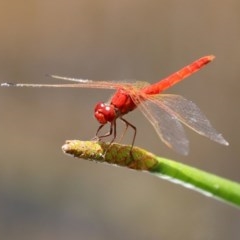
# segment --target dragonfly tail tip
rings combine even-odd
[[[214,55],[210,55],[207,57],[210,63],[212,61],[216,58],[215,57]]]

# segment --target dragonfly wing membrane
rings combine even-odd
[[[214,141],[224,145],[228,145],[228,143],[223,137],[223,136],[214,129],[209,121],[206,117],[197,106],[196,104],[191,101],[188,100],[183,97],[178,95],[166,94],[161,94],[156,97],[155,96],[153,100],[160,108],[164,105],[167,110],[170,114],[174,116],[185,125],[187,126],[199,134],[209,138],[210,139]]]
[[[71,78],[62,76],[54,75],[47,75],[47,76],[52,78],[66,81],[73,82],[74,83],[61,84],[63,83],[57,84],[46,84],[26,83],[1,83],[0,87],[31,87],[60,88],[82,88],[103,89],[124,89],[130,92],[132,88],[134,88],[138,89],[142,87],[147,85],[148,84],[144,82],[140,82],[116,81],[98,81],[85,79]]]
[[[177,118],[167,112],[164,108],[164,106],[160,107],[153,101],[143,101],[139,100],[136,96],[132,96],[134,102],[138,105],[138,107],[144,115],[150,122],[153,126],[161,140],[169,147],[176,151],[177,152],[183,155],[187,155],[189,150],[189,142],[185,134],[184,128]]]

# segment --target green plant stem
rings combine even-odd
[[[133,147],[131,156],[129,153],[131,146],[116,144],[109,145],[108,143],[92,141],[68,140],[63,146],[62,148],[64,152],[75,157],[91,160],[92,161],[105,162],[122,166],[128,167],[132,169],[148,171],[157,176],[171,181],[180,184],[185,187],[193,189],[206,195],[232,204],[236,206],[240,207],[240,184],[203,171],[178,162],[164,158],[159,157],[138,147]]]

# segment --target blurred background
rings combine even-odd
[[[229,147],[219,145],[186,129],[190,142],[190,154],[186,157],[180,156],[163,145],[151,126],[138,110],[125,117],[138,128],[136,144],[162,156],[174,159],[198,168],[240,182],[239,170],[240,166],[239,129],[240,113],[239,109],[240,71],[240,4],[239,0],[221,1],[185,1],[169,0],[153,1],[139,0],[125,1],[105,0],[101,1],[77,0],[27,0],[23,1],[0,1],[0,82],[54,83],[59,82],[45,77],[46,73],[97,80],[119,80],[134,79],[154,82],[176,71],[185,65],[204,55],[213,54],[217,57],[215,61],[190,78],[167,91],[181,95],[195,102],[210,120],[212,124],[230,143]],[[0,96],[0,239],[7,239],[155,239],[184,239],[188,240],[213,239],[240,239],[240,214],[238,209],[179,186],[147,174],[126,169],[72,158],[62,153],[61,147],[67,139],[76,139],[87,140],[93,137],[98,126],[93,116],[95,102],[108,100],[113,92],[106,90],[80,89],[27,89],[1,88]],[[123,143],[130,143],[133,132],[129,131]]]

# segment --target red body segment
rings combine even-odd
[[[164,79],[156,83],[149,86],[147,86],[141,90],[146,94],[150,94],[150,95],[154,94],[158,94],[167,89],[175,84],[191,75],[202,68],[204,66],[210,62],[214,59],[214,56],[210,55],[211,56],[206,56],[201,58],[186,66],[180,70],[176,72]]]
[[[131,97],[128,92],[127,92],[123,89],[118,89],[114,95],[112,97],[110,101],[110,104],[114,106],[121,115],[125,115],[126,114],[130,111],[134,110],[136,107],[135,103],[133,102]]]

